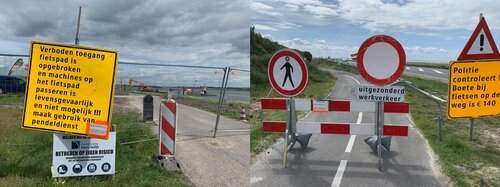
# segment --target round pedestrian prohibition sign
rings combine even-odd
[[[404,50],[400,43],[395,39],[386,35],[377,35],[369,38],[361,45],[358,52],[357,61],[358,70],[364,79],[373,84],[380,86],[387,85],[397,80],[402,74],[405,68],[406,58]]]
[[[304,91],[308,83],[308,69],[303,57],[297,52],[293,50],[289,49],[283,49],[276,52],[271,58],[268,64],[268,78],[271,85],[278,93],[284,96],[289,97],[293,97],[298,95]]]

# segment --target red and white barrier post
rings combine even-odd
[[[174,100],[171,99],[160,102],[160,115],[159,136],[160,145],[159,148],[160,155],[167,157],[174,157],[175,153],[175,140],[176,136],[177,118],[177,104]]]
[[[244,108],[242,108],[239,113],[239,120],[242,121],[247,121],[246,114],[246,112]]]

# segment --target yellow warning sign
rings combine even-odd
[[[31,45],[29,70],[25,96],[25,101],[22,128],[69,134],[82,135],[91,137],[108,139],[111,117],[118,55],[116,51],[71,45],[33,41]]]
[[[490,116],[500,116],[500,61],[496,61],[472,61],[468,62],[462,61],[455,61],[450,63],[449,74],[449,91],[448,114],[448,118],[462,118]]]

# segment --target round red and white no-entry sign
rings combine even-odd
[[[377,35],[369,38],[361,45],[358,51],[357,65],[360,73],[364,79],[373,84],[381,86],[387,85],[397,80],[402,74],[405,68],[406,58],[404,50],[400,43],[392,37],[385,35]]]
[[[308,69],[303,57],[297,52],[293,50],[289,49],[283,49],[276,52],[271,58],[268,64],[268,78],[271,85],[278,93],[284,96],[289,97],[297,96],[304,91],[307,85],[308,81]]]

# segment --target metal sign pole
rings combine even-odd
[[[220,117],[222,105],[223,97],[223,91],[225,83],[226,78],[226,74],[228,73],[227,69],[229,68],[225,67],[227,68],[223,68],[224,72],[221,88],[219,96],[219,100],[217,110],[216,124],[215,125],[213,138],[217,137],[216,136],[217,129]]]
[[[439,120],[438,135],[439,141],[442,141],[442,128],[444,121],[443,112],[443,108],[441,103],[440,102],[436,102],[438,103],[438,105],[440,112],[439,116]]]
[[[475,118],[470,118],[469,134],[469,141],[471,141],[474,139],[472,138],[473,134],[474,120],[474,119]],[[479,21],[481,21],[481,20],[483,16],[483,15],[481,12],[479,16]]]
[[[295,103],[294,98],[291,98],[287,99],[287,120],[285,134],[284,139],[284,160],[283,164],[285,168],[287,167],[286,162],[287,164],[287,156],[288,150],[292,148],[296,142],[297,138],[295,134],[296,132],[297,115],[296,114]]]
[[[378,167],[379,171],[383,171],[382,149],[381,143],[384,121],[384,103],[383,101],[379,101],[377,102],[376,103],[376,119],[377,139],[377,145],[378,163]]]
[[[80,5],[79,10],[78,19],[76,32],[75,45],[79,45],[79,34],[80,30],[81,18],[82,12],[82,8]]]
[[[292,120],[292,98],[288,98],[286,102],[287,115],[286,128],[284,135],[284,150],[283,167],[286,168],[287,166],[287,162],[288,144],[289,135],[291,132],[291,123],[293,123]]]

